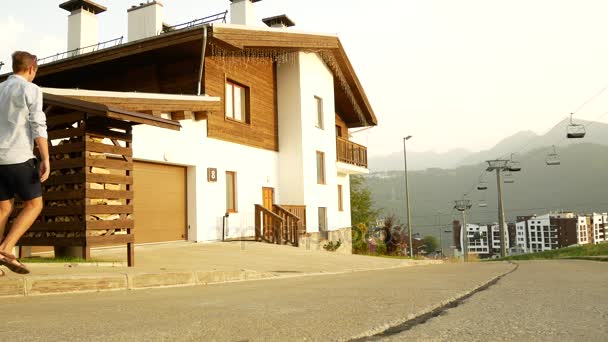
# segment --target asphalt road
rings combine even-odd
[[[457,307],[448,310],[442,315],[415,326],[409,330],[389,337],[380,338],[385,341],[608,341],[608,263],[593,261],[541,261],[520,263],[518,270],[503,278],[495,285],[474,295]]]
[[[442,265],[410,267],[381,271],[361,272],[339,275],[317,276],[184,288],[4,299],[0,299],[0,341],[278,341],[322,341],[345,340],[379,331],[408,319],[432,306],[451,300],[512,269],[513,265],[504,263],[488,264],[477,263],[466,265]]]

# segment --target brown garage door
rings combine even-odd
[[[134,203],[135,237],[136,243],[145,243],[187,240],[186,199],[186,169],[182,167],[142,162],[135,162],[134,169],[134,192],[135,198]]]

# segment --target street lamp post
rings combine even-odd
[[[414,256],[412,240],[411,218],[410,209],[410,203],[409,190],[408,181],[407,160],[406,145],[406,141],[412,138],[410,134],[409,136],[403,138],[404,152],[404,163],[405,175],[406,209],[406,216],[408,231],[409,239],[409,243],[410,257],[413,258]]]

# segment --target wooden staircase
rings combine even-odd
[[[299,238],[303,220],[298,216],[292,212],[297,207],[301,213],[301,206],[291,207],[290,210],[282,206],[274,204],[272,211],[261,205],[255,204],[255,240],[281,245],[285,244],[289,244],[293,246],[299,246]]]

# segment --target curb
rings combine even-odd
[[[508,262],[514,267],[509,270],[496,276],[489,280],[476,286],[475,288],[456,295],[451,299],[442,302],[434,306],[425,308],[417,313],[408,315],[407,318],[394,321],[383,325],[375,329],[370,330],[360,335],[348,339],[348,341],[362,342],[367,341],[374,341],[382,339],[407,330],[416,325],[424,323],[429,319],[439,315],[446,310],[458,306],[463,301],[471,297],[477,293],[486,289],[495,284],[504,277],[514,272],[518,269],[519,265],[512,262]]]
[[[0,281],[0,298],[71,294],[113,291],[136,290],[162,288],[200,286],[227,283],[262,280],[334,275],[412,267],[432,265],[436,263],[413,263],[381,268],[359,269],[353,269],[336,272],[321,272],[294,274],[289,275],[271,272],[261,272],[249,270],[221,271],[199,271],[152,273],[122,273],[87,275],[59,276],[40,276],[13,278],[5,278]]]
[[[569,257],[561,258],[564,260],[586,260],[591,261],[608,262],[608,256],[581,256],[577,257]]]

